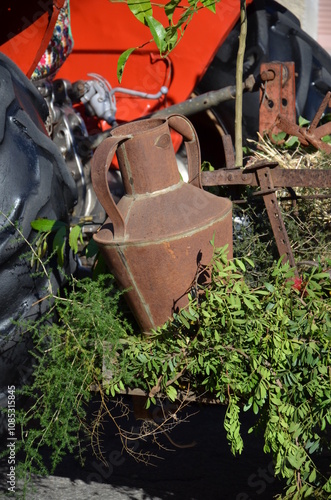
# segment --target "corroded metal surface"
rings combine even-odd
[[[331,134],[331,122],[320,124],[321,119],[326,108],[330,106],[331,98],[331,91],[327,92],[321,104],[309,126],[301,126],[296,123],[295,70],[293,62],[269,62],[261,65],[260,76],[261,81],[260,98],[259,125],[259,132],[262,137],[267,134],[270,140],[275,144],[279,144],[285,141],[277,139],[276,135],[281,132],[297,137],[302,145],[306,146],[311,145],[330,154],[331,152],[331,145],[323,141],[322,138]]]
[[[323,141],[322,138],[331,134],[331,122],[327,122],[318,126],[325,110],[330,105],[331,99],[331,90],[326,95],[321,104],[320,107],[310,125],[306,127],[300,126],[283,115],[278,115],[275,122],[274,126],[290,135],[296,136],[302,145],[306,146],[313,145],[316,149],[320,149],[329,154],[331,153],[331,145]],[[269,137],[274,143],[278,142],[273,138],[272,133],[275,127],[272,127],[269,133]]]
[[[276,189],[287,187],[310,187],[315,188],[320,187],[327,188],[331,187],[331,170],[317,170],[303,169],[293,170],[281,168],[277,162],[270,162],[262,160],[256,162],[250,166],[244,169],[238,168],[225,168],[210,172],[202,172],[201,181],[203,186],[217,186],[215,185],[230,186],[247,185],[261,188],[254,194],[263,197],[275,239],[279,254],[289,261],[292,267],[295,268],[295,263],[288,235],[283,221],[276,194]]]
[[[261,191],[257,193],[264,197],[263,198],[268,215],[275,239],[279,254],[281,256],[290,263],[291,267],[295,268],[295,262],[290,242],[278,203],[275,192],[276,190],[274,186],[271,171],[271,169],[266,165],[255,170],[259,180]]]
[[[232,256],[232,205],[230,200],[215,196],[201,189],[200,154],[199,146],[195,131],[191,123],[182,115],[174,115],[166,119],[152,119],[129,123],[113,130],[112,136],[104,141],[95,152],[92,170],[92,180],[97,196],[109,217],[95,238],[111,271],[117,279],[121,287],[128,290],[125,295],[135,315],[143,330],[149,330],[163,324],[177,310],[186,305],[188,292],[194,293],[198,283],[202,284],[208,278],[203,270],[209,263],[214,250],[210,242],[213,238],[217,247],[229,244],[229,256]],[[108,190],[107,173],[116,150],[126,194],[116,205]],[[189,182],[185,183],[180,178],[170,134],[170,128],[183,136],[187,151],[189,171]]]
[[[263,161],[262,163],[256,161],[255,168],[261,164],[267,164],[272,170],[272,174],[273,184],[275,188],[288,187],[306,187],[319,188],[317,187],[331,188],[331,171],[323,169],[285,169],[281,167],[276,163]],[[226,169],[221,169],[209,172],[202,172],[201,179],[203,186],[230,185],[242,185],[259,186],[259,181],[255,172],[251,170],[237,168],[230,171]]]
[[[281,116],[288,121],[295,123],[296,115],[295,106],[296,102],[295,95],[295,70],[293,62],[270,62],[261,64],[260,75],[261,79],[260,102],[259,127],[261,137],[272,130],[272,134],[277,134],[283,130],[276,122],[277,118]]]

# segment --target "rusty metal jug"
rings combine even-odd
[[[230,200],[218,197],[203,190],[201,184],[200,149],[195,130],[189,120],[180,115],[173,115],[167,118],[153,118],[138,121],[119,126],[113,130],[110,137],[103,141],[95,151],[92,167],[92,181],[96,194],[108,217],[101,229],[94,236],[110,270],[122,288],[127,290],[125,296],[141,328],[146,331],[161,325],[177,310],[188,303],[187,293],[195,286],[198,266],[207,266],[214,252],[210,241],[214,235],[215,246],[229,245],[229,256],[232,256],[232,205]],[[125,194],[116,205],[110,193],[106,175],[116,152],[124,186]],[[184,139],[188,161],[189,183],[181,181],[171,137],[170,129],[179,133]]]

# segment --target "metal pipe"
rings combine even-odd
[[[151,116],[156,117],[165,117],[174,114],[180,114],[188,116],[201,112],[216,106],[223,102],[235,99],[236,95],[236,85],[231,85],[218,90],[211,91],[189,99],[178,104],[173,105],[156,112]],[[252,74],[243,82],[243,91],[252,91],[255,84],[255,80]]]
[[[236,86],[229,86],[222,89],[215,91],[210,91],[201,95],[163,109],[153,114],[153,117],[164,117],[168,116],[172,114],[181,114],[187,116],[195,114],[210,108],[216,106],[222,102],[234,99],[236,94]]]

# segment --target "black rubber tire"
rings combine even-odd
[[[33,274],[30,263],[31,251],[28,243],[33,241],[36,235],[31,228],[31,222],[39,217],[66,221],[76,199],[76,186],[58,149],[48,137],[44,124],[48,114],[47,104],[33,85],[10,59],[0,53],[0,243],[0,407],[6,404],[7,387],[13,385],[17,388],[26,382],[31,373],[32,360],[29,355],[31,344],[31,337],[24,333],[24,322],[41,318],[50,303],[42,299],[47,295],[48,279],[44,274],[39,275]],[[48,272],[51,276],[52,290],[56,291],[63,281],[54,267],[54,273],[49,263]]]

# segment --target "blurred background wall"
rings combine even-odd
[[[288,9],[299,18],[302,28],[311,36],[316,40],[331,54],[331,0],[276,0]]]

